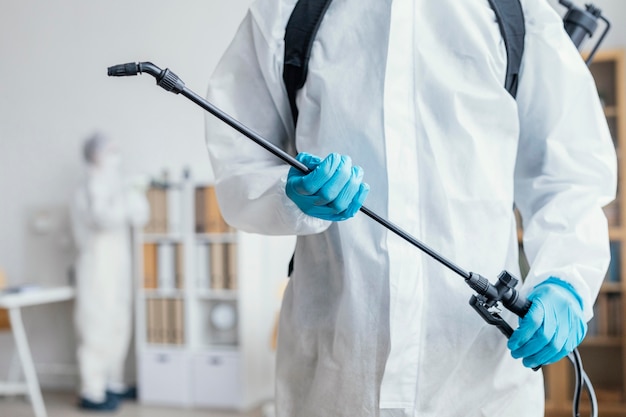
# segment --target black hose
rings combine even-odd
[[[598,417],[598,409],[597,398],[595,392],[587,374],[585,372],[582,365],[582,361],[578,349],[575,350],[567,356],[573,366],[575,377],[575,387],[573,401],[573,417],[580,417],[580,403],[582,396],[582,392],[583,386],[586,390],[591,404],[591,417]]]

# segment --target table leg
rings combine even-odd
[[[23,380],[20,359],[18,355],[17,348],[14,348],[12,353],[8,371],[7,376],[6,384],[0,384],[0,391],[1,391],[8,396],[15,396],[19,394],[23,394],[27,392],[26,384],[23,385],[25,389],[22,391],[19,390],[19,387]]]
[[[47,417],[45,407],[39,385],[38,380],[24,328],[20,310],[18,307],[9,309],[9,314],[13,333],[17,350],[22,366],[23,373],[25,377],[31,404],[33,408],[36,417]]]
[[[8,376],[7,380],[11,382],[17,382],[22,380],[22,371],[19,356],[17,352],[17,348],[15,348],[12,354],[8,372]]]

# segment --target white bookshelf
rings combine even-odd
[[[273,398],[274,389],[274,353],[271,346],[272,336],[279,307],[279,289],[287,274],[287,266],[292,253],[295,240],[291,237],[269,237],[237,231],[217,234],[195,233],[195,188],[209,185],[188,180],[179,185],[179,210],[181,214],[179,230],[175,233],[146,233],[135,231],[134,238],[136,297],[136,347],[140,401],[145,404],[192,408],[209,408],[247,410]],[[178,242],[182,247],[184,278],[182,288],[166,289],[144,289],[143,253],[144,243]],[[237,289],[212,289],[206,286],[198,287],[196,248],[197,244],[227,243],[236,245]],[[183,302],[184,335],[182,344],[152,343],[147,340],[147,303],[152,299],[177,299]],[[234,318],[236,324],[233,329],[227,328]]]

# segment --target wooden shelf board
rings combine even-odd
[[[163,353],[167,353],[183,351],[187,348],[187,344],[174,344],[156,343],[152,343],[146,342],[144,346],[146,351],[152,352]]]
[[[237,243],[237,235],[234,231],[230,233],[195,233],[196,241],[206,243]]]
[[[192,350],[195,354],[206,354],[224,352],[237,352],[241,350],[240,344],[212,344],[202,343],[197,346],[193,347]]]
[[[589,347],[620,347],[622,343],[622,338],[619,336],[603,336],[597,335],[599,336],[587,336],[583,342],[581,346],[582,348]]]
[[[184,298],[184,291],[180,289],[143,289],[143,296],[147,298]]]
[[[197,293],[198,298],[208,300],[236,300],[238,297],[238,290],[230,290],[226,289],[222,290],[204,289],[198,289],[196,295]]]
[[[180,234],[156,233],[145,233],[142,238],[144,243],[178,243],[182,242],[183,238]]]

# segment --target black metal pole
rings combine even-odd
[[[181,94],[207,111],[256,143],[291,166],[296,168],[305,173],[311,172],[308,167],[243,124],[209,102],[205,99],[186,87],[182,87]],[[398,236],[421,250],[465,279],[469,279],[470,274],[423,243],[398,226],[369,209],[365,206],[361,206],[360,211]]]
[[[257,144],[265,149],[289,165],[305,173],[311,172],[308,167],[257,133],[191,90],[187,88],[182,80],[168,69],[163,70],[149,62],[141,62],[116,65],[108,68],[108,76],[130,76],[145,72],[155,77],[158,85],[171,92],[181,94]],[[360,211],[390,231],[427,254],[446,267],[467,280],[471,277],[470,273],[456,265],[398,226],[362,205]]]

